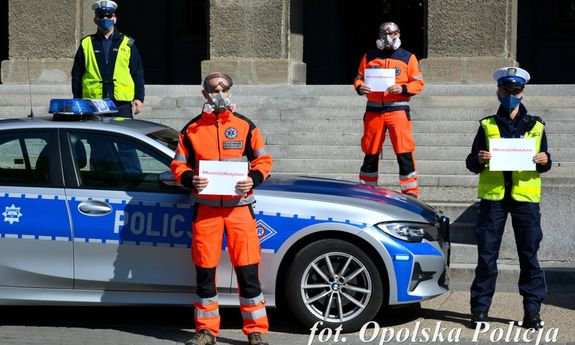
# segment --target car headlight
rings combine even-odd
[[[400,223],[394,222],[392,223],[382,223],[376,224],[376,227],[393,237],[408,242],[421,242],[424,238],[430,241],[437,241],[439,236],[437,228],[435,224],[419,223]]]

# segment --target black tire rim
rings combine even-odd
[[[300,287],[302,300],[309,311],[318,319],[326,322],[341,323],[354,319],[366,309],[371,298],[373,289],[371,276],[366,266],[354,256],[346,253],[338,252],[329,252],[318,257],[306,267],[301,280]]]

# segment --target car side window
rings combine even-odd
[[[21,132],[19,133],[4,133],[0,134],[0,185],[29,186],[47,186],[51,185],[50,178],[50,159],[49,155],[51,142],[49,133],[45,132]]]
[[[80,180],[80,187],[94,189],[110,189],[126,191],[149,192],[164,192],[159,181],[159,175],[169,169],[170,159],[142,144],[124,137],[90,132],[70,132],[69,139],[77,172]]]

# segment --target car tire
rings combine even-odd
[[[381,275],[377,267],[367,253],[352,243],[337,239],[324,239],[312,243],[304,247],[295,255],[287,274],[286,289],[286,298],[289,306],[297,320],[305,326],[310,328],[319,321],[316,328],[336,328],[341,325],[345,331],[356,331],[376,316],[382,304],[384,297],[384,290]]]

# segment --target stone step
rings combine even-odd
[[[359,132],[363,131],[363,121],[359,119],[316,120],[295,121],[291,120],[257,119],[252,119],[264,132],[302,131],[309,130],[317,132],[334,133],[342,132],[346,131],[350,132]],[[449,135],[457,133],[469,133],[474,135],[478,131],[479,123],[476,121],[461,121],[463,120],[441,121],[412,120],[412,129],[413,133],[425,133],[444,134]],[[575,121],[557,121],[551,120],[546,123],[546,131],[549,135],[556,134],[575,134]]]
[[[541,267],[545,273],[545,281],[548,289],[554,291],[549,293],[557,292],[562,293],[567,291],[571,292],[574,287],[575,277],[575,268],[567,264],[550,260],[540,260]],[[459,263],[452,260],[452,264],[449,268],[450,290],[469,291],[470,286],[475,276],[476,261],[469,263]],[[518,293],[517,288],[517,282],[519,281],[520,269],[518,262],[513,262],[509,260],[499,260],[498,264],[497,291],[508,291]],[[470,248],[470,253],[476,253],[475,248]]]
[[[235,84],[232,90],[234,94],[251,95],[263,97],[268,96],[313,96],[334,95],[339,96],[356,95],[354,88],[351,84],[347,85],[241,85]],[[419,96],[461,96],[465,95],[488,96],[493,97],[496,89],[495,83],[477,84],[448,84],[428,83]],[[69,84],[40,85],[42,84],[22,85],[13,84],[7,85],[0,85],[0,93],[9,94],[28,94],[30,90],[34,94],[71,94]],[[176,96],[190,96],[199,95],[201,91],[201,85],[146,85],[146,95],[153,96],[171,95]],[[526,90],[528,97],[545,95],[562,96],[571,96],[575,94],[575,85],[544,85],[528,84]]]
[[[358,171],[363,162],[363,159],[344,159],[336,160],[332,159],[286,158],[274,159],[274,171],[281,173],[295,173],[303,171],[309,174],[328,172],[353,173]],[[467,169],[464,162],[460,161],[441,161],[435,160],[431,161],[425,160],[421,160],[417,162],[417,170],[432,175],[440,175],[444,174],[457,175],[467,175],[472,174]],[[543,176],[550,177],[573,177],[573,170],[575,166],[574,162],[561,163],[561,164],[554,163],[552,169]],[[380,162],[380,171],[383,173],[398,173],[398,168],[396,160],[384,160]]]
[[[352,108],[360,110],[365,107],[366,98],[354,94],[344,95],[335,95],[328,93],[317,95],[288,95],[277,94],[268,96],[256,95],[247,95],[237,92],[231,97],[241,106],[259,107],[288,108],[296,109],[305,108]],[[497,100],[494,95],[486,96],[465,95],[453,96],[427,96],[423,94],[412,98],[411,105],[412,109],[423,108],[480,108],[495,111],[497,106]],[[34,105],[48,105],[51,98],[72,98],[71,92],[59,89],[51,90],[44,90],[38,93],[33,91],[31,96],[27,91],[20,93],[15,93],[10,90],[10,86],[2,86],[0,90],[0,104],[7,105]],[[152,107],[174,108],[179,107],[185,108],[190,107],[195,108],[204,103],[203,97],[198,93],[179,95],[177,91],[158,95],[151,95],[146,98],[146,103]],[[575,108],[575,98],[555,95],[526,96],[524,103],[531,111],[552,108]]]
[[[363,159],[364,155],[360,148],[359,143],[355,145],[347,146],[337,146],[323,145],[319,146],[305,145],[267,145],[274,158],[307,158],[314,159],[318,158],[339,159],[343,157],[347,159]],[[416,145],[415,157],[417,161],[424,160],[452,160],[465,161],[466,158],[470,151],[470,147],[431,147]],[[575,162],[575,148],[553,148],[551,153],[554,162]],[[395,160],[396,158],[390,143],[386,142],[383,147],[383,159],[390,160]]]
[[[324,145],[347,146],[358,145],[361,139],[362,134],[360,132],[352,133],[339,133],[329,134],[307,131],[309,132],[274,132],[268,133],[264,132],[266,143],[270,145],[298,145],[302,144],[309,145]],[[417,146],[442,147],[448,147],[452,146],[459,147],[471,147],[473,140],[473,135],[468,133],[456,133],[448,135],[435,135],[432,133],[415,133],[414,138]],[[548,144],[550,148],[575,148],[575,134],[556,134],[548,137]]]

